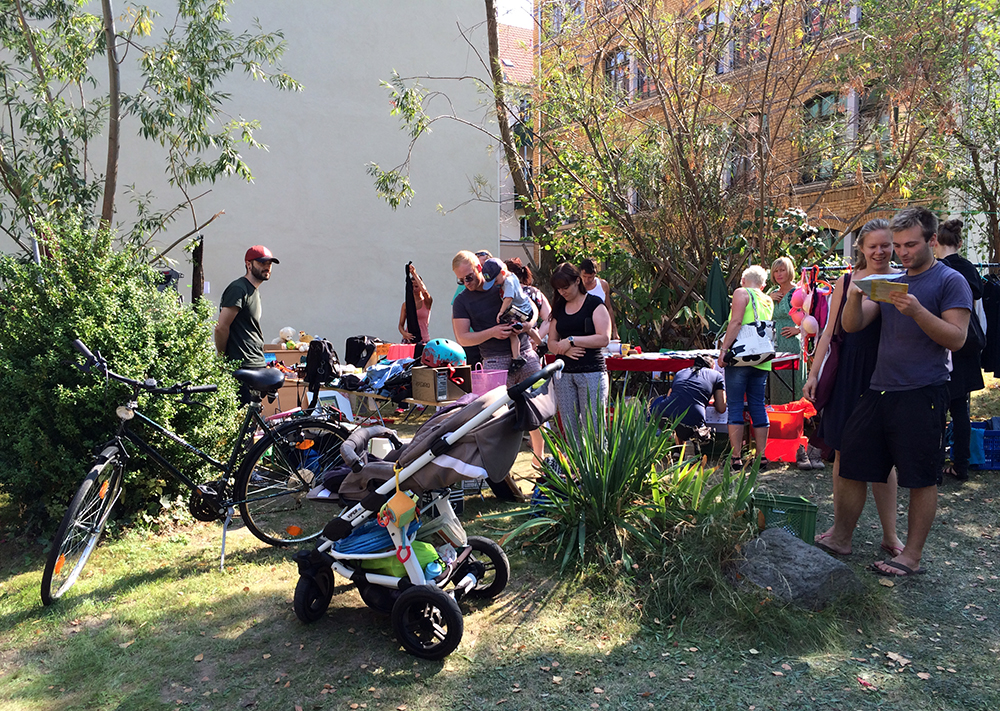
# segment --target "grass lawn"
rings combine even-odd
[[[1000,709],[1000,689],[994,679],[1000,651],[998,557],[1000,481],[995,472],[975,472],[965,485],[950,483],[941,489],[938,514],[925,554],[926,576],[889,582],[863,570],[880,555],[874,506],[868,505],[855,536],[853,554],[844,559],[864,582],[868,613],[842,608],[816,614],[794,611],[792,627],[757,636],[744,621],[717,619],[696,612],[683,620],[648,619],[629,596],[576,579],[563,579],[539,551],[506,545],[514,572],[506,592],[490,604],[464,605],[465,635],[458,651],[442,662],[421,661],[404,653],[394,641],[389,620],[365,607],[356,592],[341,579],[327,617],[307,627],[291,611],[297,575],[290,551],[266,547],[242,529],[230,534],[226,572],[218,571],[219,525],[200,524],[158,535],[135,531],[102,543],[77,586],[52,608],[42,608],[38,592],[43,562],[41,543],[0,533],[0,707],[1,711],[204,709],[550,709]],[[761,490],[805,496],[819,505],[818,531],[832,520],[829,473],[781,468],[762,474]],[[468,531],[500,538],[505,522],[475,520],[475,513],[499,510],[500,505],[490,498],[468,500]],[[996,388],[976,395],[975,413],[1000,413]],[[900,529],[905,532],[906,493],[900,493]],[[514,470],[528,474],[528,458],[523,453]]]

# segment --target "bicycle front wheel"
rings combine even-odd
[[[259,539],[270,544],[281,546],[316,538],[335,513],[329,503],[309,501],[306,496],[312,487],[320,483],[321,475],[342,463],[340,447],[348,433],[336,424],[324,420],[303,419],[283,424],[275,430],[273,436],[268,434],[252,446],[242,464],[236,479],[234,495],[245,525]]]
[[[74,585],[101,536],[110,513],[120,495],[123,473],[123,467],[117,447],[109,447],[101,455],[97,463],[82,482],[61,523],[53,540],[42,578],[41,593],[43,604],[50,605]]]

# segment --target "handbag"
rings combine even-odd
[[[759,320],[755,300],[751,294],[750,301],[754,318],[753,322],[742,325],[727,355],[726,363],[736,366],[754,366],[770,361],[775,357],[775,333],[774,322],[770,320],[765,321]]]
[[[851,273],[847,272],[844,279],[844,296],[839,304],[833,332],[826,355],[820,366],[815,395],[814,403],[817,410],[822,410],[830,400],[836,379],[837,370],[839,363],[839,354],[844,338],[844,334],[841,321],[843,308],[851,280]]]
[[[974,356],[978,357],[986,346],[986,337],[975,309],[970,312],[970,319],[968,328],[966,341],[962,348],[954,354],[957,356]]]

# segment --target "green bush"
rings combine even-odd
[[[131,396],[127,387],[73,367],[80,360],[70,341],[77,336],[107,359],[112,370],[137,379],[152,378],[166,384],[182,381],[219,384],[218,393],[197,396],[211,408],[182,406],[177,398],[142,399],[144,412],[211,453],[220,453],[237,430],[239,413],[231,371],[212,346],[212,308],[207,302],[185,307],[173,291],[158,292],[159,276],[132,247],[114,248],[111,233],[84,228],[78,221],[46,226],[41,265],[0,256],[0,389],[10,409],[0,421],[0,487],[17,507],[26,529],[50,529],[59,522],[95,451],[112,436],[118,423],[114,410]],[[181,492],[181,487],[138,451],[133,451],[119,515],[156,514]],[[197,480],[199,461],[189,455],[185,473]],[[181,448],[171,444],[166,450],[175,455]]]

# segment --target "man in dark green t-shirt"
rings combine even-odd
[[[260,326],[261,304],[258,288],[270,278],[271,265],[280,263],[265,246],[257,245],[248,249],[245,255],[246,274],[231,283],[223,293],[220,304],[220,314],[214,333],[215,344],[218,352],[240,363],[243,368],[265,368],[262,331]]]

